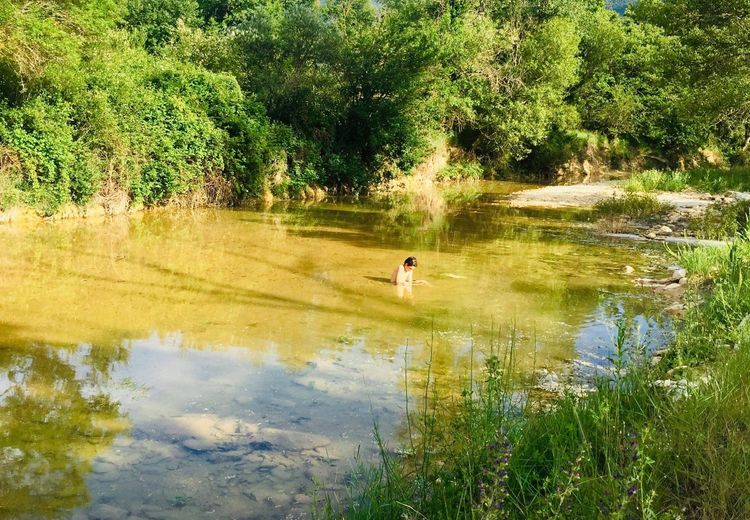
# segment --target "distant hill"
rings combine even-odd
[[[637,0],[605,0],[605,4],[607,8],[611,9],[623,15],[626,10],[627,6],[635,2]]]

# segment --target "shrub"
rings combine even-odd
[[[691,218],[688,223],[688,227],[697,237],[705,239],[725,239],[746,232],[748,227],[748,221],[750,218],[750,201],[739,201],[731,204],[720,202],[710,205],[701,216]]]
[[[653,217],[666,214],[673,208],[671,205],[659,202],[654,196],[629,193],[622,197],[615,196],[601,201],[595,204],[595,211],[600,217],[615,216],[623,216],[635,218],[644,218]]]
[[[86,203],[98,188],[99,173],[92,169],[87,159],[90,153],[75,136],[72,123],[73,107],[63,100],[35,98],[17,109],[0,111],[0,142],[19,156],[22,174],[19,187],[26,193],[27,201],[45,215],[50,215],[67,202]]]

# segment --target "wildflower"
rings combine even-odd
[[[478,486],[479,492],[478,503],[475,509],[478,516],[482,518],[493,518],[498,519],[506,517],[505,501],[509,495],[508,486],[509,473],[508,468],[511,452],[511,444],[506,440],[502,442],[493,442],[487,446],[488,458],[488,463],[480,472],[481,478]]]

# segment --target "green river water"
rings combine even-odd
[[[443,391],[455,390],[473,361],[477,367],[490,340],[514,326],[517,331],[519,371],[543,367],[584,377],[606,370],[612,322],[625,312],[657,342],[667,326],[659,317],[665,304],[638,287],[623,268],[627,263],[641,273],[666,262],[664,251],[644,244],[600,237],[587,222],[587,213],[510,209],[505,200],[518,185],[485,182],[468,188],[391,200],[277,204],[264,208],[151,212],[115,219],[0,226],[0,518],[152,519],[307,518],[314,479],[328,492],[340,489],[358,454],[366,461],[374,456],[372,425],[376,420],[389,443],[396,446],[404,426],[405,379],[419,389],[432,358],[432,372]],[[430,283],[401,292],[386,281],[393,268],[411,254],[419,258],[416,277]]]

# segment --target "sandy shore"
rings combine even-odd
[[[550,186],[519,192],[513,195],[509,202],[512,207],[579,208],[591,208],[598,202],[607,198],[624,196],[625,192],[617,181],[609,181],[596,183],[561,186]],[[686,192],[662,192],[654,195],[661,202],[671,204],[679,211],[688,212],[700,212],[714,202],[723,198],[706,193]]]

